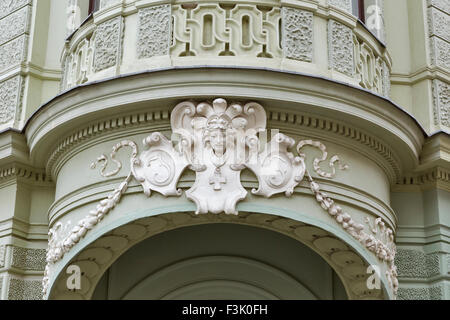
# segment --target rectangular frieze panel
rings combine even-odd
[[[19,75],[4,81],[0,82],[0,125],[5,124],[17,119],[18,120],[21,109],[22,98],[23,94],[23,86],[24,79]]]
[[[328,40],[329,62],[329,67],[330,69],[338,71],[347,75],[353,77],[354,73],[354,57],[353,38],[353,34],[352,30],[348,27],[334,20],[330,19],[328,25]]]
[[[450,127],[450,85],[440,80],[434,79],[432,87],[434,108],[434,123],[437,125],[442,125]]]
[[[149,58],[155,56],[169,55],[169,53],[171,30],[171,8],[169,4],[164,5],[155,6],[139,10],[139,19],[138,40],[137,49],[139,58]]]
[[[352,0],[328,0],[328,4],[331,6],[341,9],[348,12],[348,13],[352,13]]]
[[[221,6],[216,3],[200,3],[196,5],[185,7],[178,5],[172,6],[173,24],[173,40],[170,53],[175,56],[204,56],[215,57],[220,56],[261,57],[266,58],[281,57],[282,53],[279,36],[280,32],[280,7],[261,7],[251,4],[238,4],[234,6]]]
[[[23,35],[15,39],[0,46],[0,72],[14,66],[19,64],[25,60],[27,55],[28,41],[29,37],[27,35]]]
[[[32,2],[30,1],[32,0],[0,0],[0,18],[2,18],[6,16],[20,8]]]
[[[102,23],[98,26],[95,32],[95,41],[94,48],[95,46],[94,63],[94,71],[97,72],[118,65],[120,62],[122,54],[123,28],[123,17],[120,16]]]
[[[282,9],[282,33],[283,53],[286,58],[309,62],[312,62],[313,58],[313,14],[314,13],[294,8],[284,7]]]
[[[24,33],[28,33],[29,29],[30,13],[30,7],[26,6],[10,15],[0,19],[0,45],[13,39]]]

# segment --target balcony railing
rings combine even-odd
[[[63,78],[60,89],[66,90],[81,84],[125,74],[176,66],[231,66],[269,68],[324,77],[352,84],[384,96],[389,97],[391,60],[385,47],[349,13],[331,5],[323,6],[312,0],[279,1],[275,0],[254,1],[250,0],[234,1],[228,0],[216,1],[210,0],[191,2],[181,0],[170,3],[153,5],[150,1],[123,2],[116,0],[98,11],[76,31],[67,42],[62,57]]]

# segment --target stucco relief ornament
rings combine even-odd
[[[240,178],[241,171],[247,168],[257,176],[259,186],[251,192],[258,196],[270,197],[283,192],[288,197],[292,195],[296,186],[307,176],[313,193],[323,209],[328,211],[344,229],[375,253],[383,261],[394,261],[391,248],[383,244],[381,240],[365,233],[363,225],[357,223],[325,194],[306,169],[305,162],[307,156],[300,151],[305,146],[318,147],[322,152],[322,157],[313,160],[313,170],[320,176],[331,179],[335,174],[335,165],[344,170],[348,167],[341,164],[338,156],[331,156],[329,163],[332,173],[323,172],[319,164],[327,159],[326,147],[318,141],[304,140],[297,145],[298,157],[288,150],[295,146],[295,140],[281,133],[274,134],[270,142],[264,144],[259,134],[266,131],[266,112],[262,106],[255,102],[228,105],[224,99],[214,99],[212,104],[204,102],[197,104],[188,101],[178,104],[171,113],[171,125],[173,134],[170,140],[158,132],[153,133],[143,140],[145,150],[139,154],[137,144],[129,140],[123,141],[114,146],[110,158],[117,168],[107,173],[108,157],[102,154],[90,167],[94,168],[101,163],[100,174],[105,177],[115,176],[122,168],[122,163],[115,158],[116,154],[121,148],[128,147],[132,149],[130,160],[130,171],[125,180],[104,200],[64,236],[58,235],[62,228],[54,227],[49,234],[49,246],[43,286],[45,295],[48,286],[50,265],[56,263],[116,206],[133,178],[143,187],[144,192],[148,197],[154,191],[166,196],[182,196],[183,190],[177,188],[178,179],[186,169],[195,171],[196,178],[191,188],[185,191],[186,197],[196,204],[196,214],[213,213],[237,214],[236,204],[247,196],[247,192],[242,185]]]

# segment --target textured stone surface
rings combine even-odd
[[[348,12],[351,13],[352,13],[352,0],[328,0],[329,5],[333,6]]]
[[[100,7],[101,9],[109,7],[122,2],[122,0],[101,0],[100,3]]]
[[[30,8],[31,7],[27,6],[0,20],[0,45],[15,38],[23,33],[28,32],[29,26],[29,16]]]
[[[397,300],[429,300],[430,296],[429,295],[429,289],[427,288],[399,288]]]
[[[32,2],[30,1],[32,0],[0,0],[0,18],[2,18],[6,16],[20,8]]]
[[[445,126],[450,127],[450,88],[449,84],[439,80],[434,79],[432,87],[433,99],[434,123],[439,126],[440,124]]]
[[[170,5],[160,5],[139,10],[138,44],[137,49],[139,58],[149,58],[149,57],[165,55],[169,54],[170,38],[170,28],[171,14]]]
[[[27,50],[28,46],[28,35],[23,35],[15,39],[0,46],[0,72],[18,64],[19,64],[26,59]]]
[[[399,277],[412,278],[421,278],[425,279],[430,277],[435,276],[440,274],[440,268],[439,255],[436,253],[426,254],[420,251],[415,250],[403,249],[398,249],[395,259],[395,263],[397,267]]]
[[[447,70],[450,70],[450,43],[437,37],[431,37],[430,41],[431,49],[431,56],[432,64],[437,65],[435,66],[441,67]]]
[[[33,280],[14,279],[10,279],[8,298],[10,300],[42,300],[42,285],[41,281]]]
[[[122,47],[122,39],[123,17],[117,17],[102,23],[97,28],[95,38],[94,70],[97,72],[116,65],[120,62]]]
[[[328,29],[328,39],[329,61],[329,66],[330,68],[343,73],[349,76],[354,76],[354,54],[353,43],[352,30],[348,27],[340,23],[333,20],[329,20]]]
[[[434,6],[434,7],[439,9],[445,12],[450,13],[450,0],[428,0],[428,5]]]
[[[4,267],[5,263],[5,251],[6,253],[5,247],[6,246],[2,245],[0,247],[0,268]]]
[[[430,300],[441,300],[444,298],[443,287],[441,286],[434,286],[429,289],[429,294]]]
[[[282,11],[283,31],[282,29],[283,43],[283,51],[285,57],[303,61],[312,62],[313,58],[313,14],[310,12],[298,9],[286,7],[282,7]]]
[[[443,40],[450,41],[450,15],[432,7],[428,9],[428,16],[429,36],[437,36],[443,39]]]
[[[13,247],[12,262],[12,266],[18,268],[25,270],[45,270],[46,260],[45,262],[46,250],[44,249],[32,249],[17,247]]]
[[[16,76],[0,83],[0,124],[6,123],[14,119],[16,115],[16,113],[20,112],[23,86],[22,82],[23,80],[21,76]]]

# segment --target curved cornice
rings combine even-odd
[[[28,121],[23,131],[27,137],[32,161],[43,168],[54,147],[61,139],[85,126],[89,122],[95,122],[108,116],[143,111],[152,111],[162,107],[170,108],[181,99],[191,98],[202,99],[217,96],[226,96],[238,99],[256,99],[293,112],[300,112],[342,121],[356,129],[362,129],[372,136],[384,141],[395,151],[399,158],[400,171],[411,170],[418,164],[418,159],[426,134],[423,129],[413,117],[390,100],[363,89],[329,79],[297,73],[262,68],[198,67],[179,67],[150,71],[118,77],[78,86],[57,96],[39,108]]]

